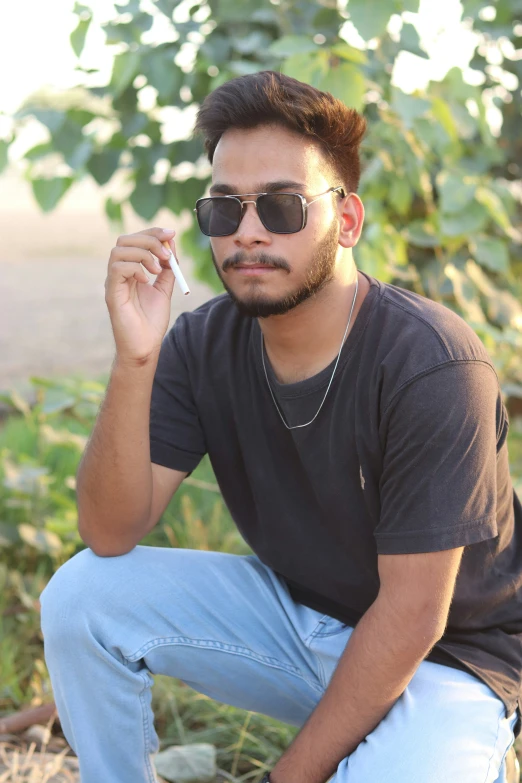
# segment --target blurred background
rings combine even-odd
[[[207,191],[211,171],[200,141],[190,138],[197,107],[210,91],[233,77],[266,69],[279,70],[329,92],[365,114],[369,128],[362,148],[363,172],[359,192],[366,209],[365,229],[354,254],[358,266],[381,280],[418,292],[458,312],[482,339],[495,363],[510,416],[510,460],[515,487],[522,492],[522,91],[522,0],[371,0],[130,0],[126,2],[55,0],[50,4],[21,0],[0,12],[0,250],[0,772],[7,770],[6,780],[41,780],[45,764],[61,762],[52,780],[72,780],[75,761],[60,732],[43,655],[38,596],[55,569],[84,546],[76,532],[75,473],[102,399],[115,350],[104,294],[108,258],[118,236],[155,225],[175,228],[179,259],[193,293],[186,298],[174,289],[170,324],[183,309],[193,309],[222,290],[211,263],[208,242],[193,221],[193,202]],[[296,732],[292,727],[212,701],[176,681],[156,677],[153,694],[157,728],[162,745],[208,743],[216,750],[212,779],[258,781],[275,762]],[[224,507],[208,461],[204,460],[169,505],[160,523],[142,543],[249,553]],[[32,752],[25,774],[13,760]]]

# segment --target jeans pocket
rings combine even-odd
[[[328,615],[324,615],[319,621],[318,626],[313,635],[317,637],[331,637],[343,632],[350,627],[345,623],[335,618]]]
[[[318,622],[316,627],[306,641],[306,645],[314,655],[318,663],[319,671],[319,678],[323,687],[326,688],[350,637],[353,631],[353,627],[325,614]]]

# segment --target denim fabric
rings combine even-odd
[[[154,673],[172,676],[216,700],[270,716],[301,727],[320,700],[354,628],[294,601],[280,578],[254,555],[245,556],[197,550],[138,546],[124,556],[101,558],[86,548],[58,569],[41,595],[41,615],[46,661],[64,734],[79,758],[82,783],[151,783],[156,780],[152,756],[160,749],[151,706],[151,687]],[[516,712],[507,719],[503,704],[490,688],[470,674],[424,660],[401,697],[373,732],[340,764],[329,783],[496,783],[505,782],[504,758],[512,743]]]

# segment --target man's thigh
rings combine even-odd
[[[163,673],[180,679],[196,690],[224,703],[264,714],[300,727],[321,698],[323,692],[317,657],[308,649],[307,640],[320,625],[321,613],[294,602],[282,580],[254,555],[242,556],[223,553],[185,549],[171,550],[165,558],[165,566],[172,569],[166,579],[171,580],[173,600],[169,602],[171,633],[148,633],[145,643],[125,655],[130,663],[142,658],[152,674]],[[160,567],[161,556],[157,549],[153,554],[156,568]]]
[[[466,672],[424,660],[404,692],[387,715],[350,756],[342,760],[328,783],[497,783],[504,783],[504,776],[499,776],[504,758],[514,739],[513,730],[517,715],[506,717],[504,705],[488,686]],[[324,685],[328,684],[338,658],[350,638],[352,629],[333,619],[326,622],[324,636],[316,635],[311,645],[322,663]]]
[[[185,682],[196,690],[222,702],[268,715],[297,726],[302,725],[322,696],[323,690],[317,657],[307,648],[307,640],[320,625],[322,614],[293,601],[284,582],[254,555],[243,556],[209,551],[138,546],[125,555],[107,558],[98,557],[90,550],[84,550],[63,565],[54,576],[41,597],[49,662],[59,653],[60,659],[77,660],[79,656],[98,656],[100,646],[110,654],[101,658],[112,672],[111,656],[131,670],[172,676]],[[95,675],[104,678],[104,670]]]

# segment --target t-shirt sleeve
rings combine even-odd
[[[150,411],[150,444],[151,462],[174,469],[191,473],[197,466],[207,451],[204,434],[200,423],[192,389],[187,362],[181,345],[182,325],[180,318],[164,337],[153,382]]]
[[[380,483],[381,513],[374,533],[379,554],[417,553],[443,550],[471,544],[497,537],[496,506],[497,407],[499,399],[498,381],[493,369],[483,362],[452,362],[413,381],[397,394],[383,417],[387,419],[383,467]]]

